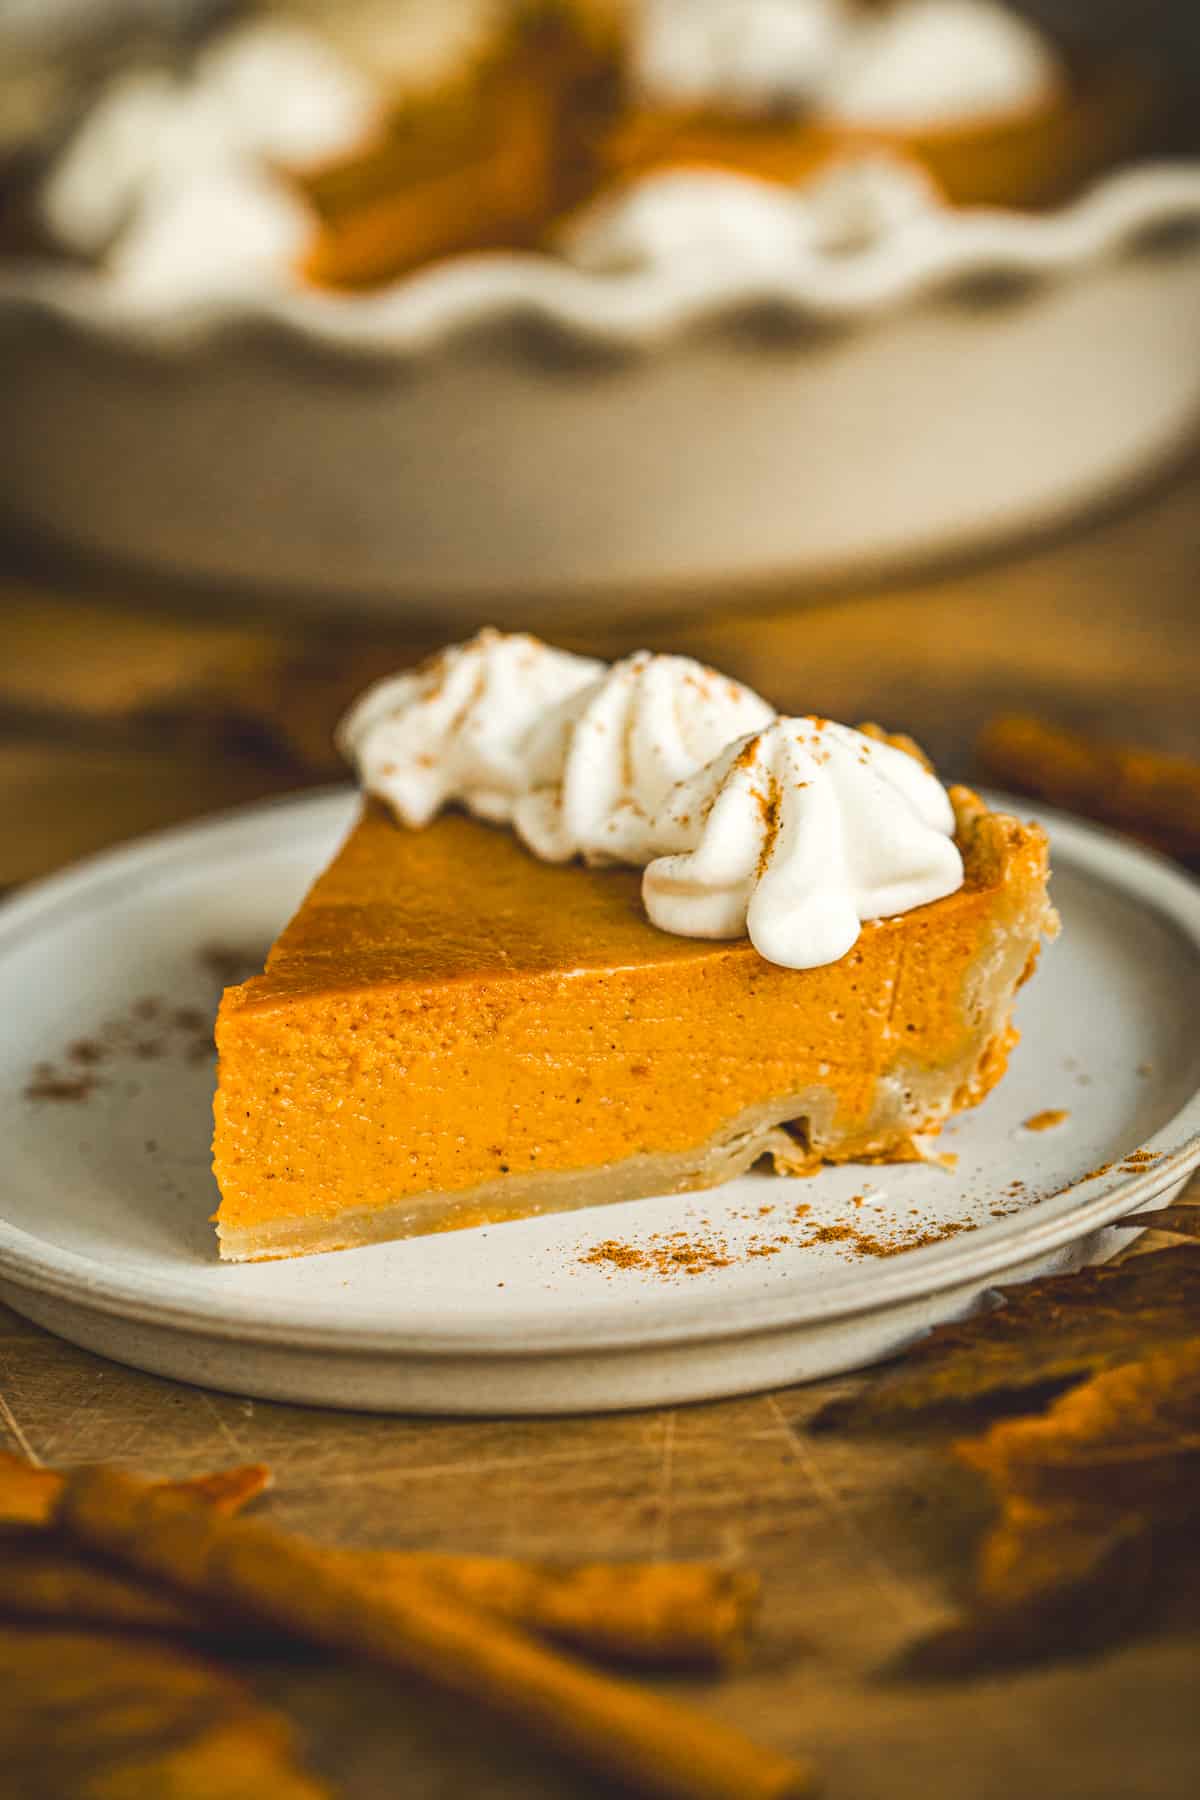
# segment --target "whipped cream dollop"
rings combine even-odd
[[[1002,0],[900,0],[866,15],[844,41],[821,99],[820,112],[828,122],[868,128],[905,130],[962,124],[1038,106],[1058,92],[1065,77],[1057,55],[1041,32]]]
[[[511,822],[515,801],[529,789],[530,735],[552,710],[603,674],[604,664],[556,650],[529,636],[485,630],[466,643],[449,647],[419,668],[375,684],[353,707],[337,729],[338,746],[355,766],[365,789],[385,802],[402,823],[414,829],[428,824],[445,805],[456,801],[480,817],[499,823]]]
[[[852,15],[846,0],[639,0],[634,16],[631,56],[634,83],[651,103],[675,107],[718,107],[751,112],[799,110],[811,102],[827,82]]]
[[[227,134],[240,148],[281,164],[300,166],[352,152],[384,119],[383,99],[374,82],[315,33],[282,19],[264,18],[245,22],[222,33],[196,58],[191,83],[221,115]]]
[[[163,69],[131,70],[114,78],[86,114],[44,178],[37,201],[41,222],[57,244],[82,256],[97,256],[105,249],[132,212],[153,171],[155,160],[170,136],[180,95],[177,82]]]
[[[791,189],[730,172],[695,168],[668,170],[650,175],[596,201],[561,231],[555,247],[575,266],[592,274],[618,274],[692,261],[768,269],[795,259],[803,239],[803,221]]]
[[[886,238],[894,238],[920,219],[936,214],[943,201],[936,182],[918,163],[883,149],[849,153],[837,157],[802,187],[797,198],[803,210],[805,242],[820,255],[845,255],[867,251]]]
[[[109,252],[105,270],[131,300],[156,304],[174,300],[197,300],[210,292],[219,293],[235,283],[259,277],[274,281],[300,259],[311,238],[312,224],[306,208],[281,180],[250,162],[238,162],[193,174],[185,181],[156,183],[144,197],[134,218]]]
[[[678,784],[693,775],[732,740],[770,721],[774,709],[750,689],[688,658],[641,651],[619,662],[546,716],[528,739],[528,791],[516,802],[513,827],[535,853],[546,860],[563,861],[578,855],[590,863],[643,864],[660,850],[657,819]]]
[[[919,165],[890,151],[866,149],[838,155],[802,184],[792,187],[716,170],[680,169],[658,172],[594,202],[561,231],[555,247],[577,267],[594,274],[617,275],[666,267],[719,266],[751,276],[794,273],[807,259],[863,252],[941,206],[937,186]]]
[[[643,900],[651,922],[676,935],[726,940],[747,934],[766,960],[800,969],[836,961],[853,946],[862,924],[940,899],[963,884],[952,803],[935,776],[912,756],[883,740],[819,718],[779,718],[754,691],[687,658],[640,652],[609,667],[553,649],[532,638],[486,631],[414,671],[378,684],[352,709],[339,729],[339,742],[364,784],[409,827],[426,826],[451,801],[494,823],[506,823],[539,858],[644,867]]]
[[[952,803],[938,779],[904,750],[823,718],[782,718],[730,747],[698,774],[679,786],[656,818],[656,834],[663,852],[644,871],[643,898],[649,918],[662,929],[686,936],[723,939],[747,934],[764,959],[792,968],[809,968],[838,960],[854,945],[864,921],[902,913],[950,894],[963,884]]]
[[[630,61],[636,88],[651,105],[762,114],[811,112],[829,121],[868,128],[903,130],[963,122],[1040,103],[1062,83],[1062,67],[1047,38],[1004,0],[890,0],[867,8],[848,0],[635,0]]]
[[[382,116],[376,88],[311,33],[282,21],[263,20],[227,30],[199,55],[186,78],[154,67],[118,74],[101,93],[49,170],[36,197],[40,220],[55,242],[78,255],[106,259],[106,270],[124,286],[170,291],[220,285],[250,270],[290,268],[311,238],[314,222],[279,166],[319,161],[361,143]]]
[[[555,246],[566,259],[589,273],[615,275],[667,267],[724,267],[754,275],[794,271],[808,259],[865,251],[939,207],[937,185],[913,158],[869,144],[870,134],[959,126],[1040,105],[1061,89],[1064,76],[1058,57],[1041,33],[1001,0],[893,0],[868,8],[816,0],[641,0],[633,15],[633,64],[636,83],[652,103],[769,116],[781,110],[868,136],[861,149],[848,147],[795,187],[714,168],[680,166],[656,170],[596,200],[561,229]]]

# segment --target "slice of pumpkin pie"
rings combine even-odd
[[[770,1153],[783,1165],[912,1158],[952,1113],[980,1100],[1006,1068],[1014,992],[1033,969],[1042,935],[1054,929],[1044,833],[989,809],[965,789],[944,790],[910,741],[813,718],[779,718],[751,691],[687,659],[640,654],[608,668],[523,638],[487,633],[368,693],[341,728],[368,795],[348,839],[271,951],[264,974],[226,992],[219,1015],[215,1153],[221,1256],[239,1260],[293,1255],[716,1184]]]

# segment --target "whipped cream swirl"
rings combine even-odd
[[[552,649],[531,637],[485,631],[412,672],[378,684],[347,714],[338,739],[366,786],[410,828],[426,825],[451,801],[492,822],[506,823],[543,860],[642,866],[644,903],[651,922],[676,935],[722,939],[748,935],[764,959],[799,969],[836,961],[852,947],[862,922],[906,911],[954,892],[964,880],[953,809],[942,784],[913,757],[881,739],[818,718],[779,718],[754,691],[687,658],[639,652],[609,667]]]
[[[888,150],[865,150],[832,159],[800,192],[799,203],[804,208],[808,244],[821,255],[838,256],[867,252],[886,238],[894,239],[924,219],[936,218],[941,203],[937,186],[920,164]]]
[[[750,689],[688,658],[640,652],[618,663],[547,716],[529,739],[529,792],[518,799],[512,820],[518,834],[542,859],[561,862],[579,854],[590,863],[643,864],[658,853],[657,817],[676,787],[709,762],[730,740],[771,721],[774,709]]]
[[[530,733],[556,706],[602,675],[604,664],[554,649],[529,636],[486,629],[464,644],[449,647],[415,670],[378,682],[356,703],[337,728],[338,747],[356,767],[364,788],[387,804],[402,823],[414,829],[428,825],[444,806],[457,801],[478,816],[496,823],[510,823],[517,799],[528,790]]]
[[[283,277],[312,238],[314,218],[278,168],[287,163],[307,165],[344,152],[366,139],[384,115],[375,85],[307,30],[282,20],[263,19],[232,27],[213,40],[184,76],[155,67],[127,70],[105,85],[39,186],[36,204],[42,226],[60,246],[90,258],[106,257],[105,270],[124,288],[184,296],[265,271]]]
[[[649,101],[670,106],[722,106],[744,111],[795,110],[810,102],[828,80],[851,15],[846,0],[641,0],[636,10],[632,57],[634,82]]]
[[[559,232],[555,245],[566,259],[585,272],[609,275],[692,261],[704,266],[716,264],[746,269],[786,267],[797,260],[803,239],[804,221],[791,189],[731,172],[697,168],[676,168],[652,174],[593,202]]]
[[[821,100],[821,113],[829,122],[870,129],[904,131],[963,125],[1039,107],[1061,90],[1064,72],[1050,43],[1037,28],[1002,0],[903,0],[867,16],[846,39]]]
[[[724,171],[680,168],[652,174],[592,203],[559,232],[556,248],[577,267],[593,274],[614,275],[666,267],[717,265],[749,275],[790,275],[811,258],[864,252],[936,214],[940,204],[936,185],[919,164],[889,151],[866,149],[834,157],[810,179],[794,187]]]
[[[903,130],[963,123],[1040,104],[1061,87],[1062,67],[1048,39],[1005,0],[897,0],[867,8],[840,0],[637,0],[633,13],[632,70],[636,88],[654,105],[771,115],[814,111],[827,120],[868,129]]]
[[[837,961],[855,944],[863,921],[899,914],[958,890],[963,880],[962,858],[953,840],[955,821],[950,799],[937,779],[908,753],[850,728],[817,718],[778,718],[765,729],[733,744],[691,780],[679,785],[655,821],[662,854],[646,867],[642,893],[648,916],[662,929],[686,936],[723,939],[747,934],[764,959],[790,968],[807,968]]]

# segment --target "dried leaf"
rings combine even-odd
[[[5,1791],[28,1800],[264,1800],[328,1800],[329,1789],[306,1775],[295,1760],[291,1728],[281,1716],[260,1705],[240,1683],[206,1663],[164,1645],[145,1646],[118,1638],[78,1632],[0,1629],[0,1759]]]
[[[1200,1334],[1192,1339],[1097,1376],[1060,1397],[1044,1416],[998,1422],[981,1438],[964,1440],[954,1447],[959,1458],[985,1475],[1002,1500],[1019,1499],[1031,1505],[1069,1504],[1098,1507],[1108,1515],[1127,1509],[1153,1509],[1158,1516],[1185,1517],[1200,1497]]]
[[[1023,1662],[1062,1652],[1097,1651],[1124,1633],[1155,1603],[1164,1566],[1176,1573],[1179,1557],[1197,1558],[1197,1546],[1179,1533],[1200,1515],[1200,1335],[1132,1363],[1105,1371],[1062,1395],[1044,1416],[997,1422],[983,1435],[954,1445],[958,1458],[988,1478],[999,1505],[999,1516],[980,1549],[972,1607],[955,1625],[914,1647],[903,1660],[906,1673],[969,1673],[982,1666]]]
[[[39,1467],[8,1453],[0,1452],[0,1524],[44,1525],[48,1523],[55,1503],[65,1483],[65,1476],[55,1470]],[[164,1485],[195,1493],[207,1500],[220,1512],[233,1515],[270,1486],[273,1476],[264,1464],[237,1467]]]
[[[1125,1557],[1142,1547],[1148,1521],[1140,1514],[1097,1510],[1093,1515],[1071,1506],[1037,1506],[1012,1498],[980,1549],[976,1581],[976,1604],[1013,1611],[1042,1604],[1052,1596],[1071,1593],[1100,1579],[1108,1580],[1116,1556]]]
[[[1153,1211],[1132,1214],[1114,1223],[1117,1228],[1150,1229],[1185,1237],[1200,1239],[1200,1204],[1193,1202],[1184,1202]]]
[[[1156,1540],[1140,1521],[1081,1522],[1056,1516],[1042,1522],[1036,1537],[1019,1549],[1033,1564],[1023,1595],[1003,1604],[976,1601],[956,1621],[908,1646],[889,1671],[905,1677],[970,1678],[988,1670],[1027,1666],[1066,1656],[1095,1654],[1122,1640],[1142,1623],[1153,1600]],[[1036,1571],[1048,1576],[1044,1586],[1037,1585]]]
[[[1076,1379],[1135,1360],[1144,1352],[1194,1337],[1200,1312],[1200,1248],[1181,1246],[1146,1253],[1118,1266],[1106,1265],[999,1290],[1005,1304],[960,1323],[939,1327],[912,1349],[906,1358],[848,1401],[834,1403],[813,1419],[812,1428],[886,1429],[902,1425],[912,1417],[986,1402],[999,1403],[1014,1395],[1050,1391]]]

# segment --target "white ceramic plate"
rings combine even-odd
[[[23,1314],[76,1343],[151,1371],[246,1394],[368,1409],[491,1413],[593,1410],[706,1398],[780,1385],[860,1365],[900,1348],[936,1322],[965,1313],[992,1284],[1100,1258],[1130,1238],[1109,1222],[1172,1195],[1200,1156],[1200,889],[1162,862],[1078,823],[1049,816],[1063,933],[1019,1003],[1024,1041],[1001,1088],[945,1135],[958,1167],[845,1168],[797,1182],[754,1173],[709,1194],[657,1199],[289,1262],[222,1267],[208,1220],[218,1198],[208,1164],[212,1070],[206,1037],[220,985],[207,950],[236,947],[255,963],[350,820],[353,800],[337,791],[237,813],[124,848],[31,891],[0,913],[0,1140],[4,1145],[0,1295]],[[675,1275],[580,1260],[606,1239],[650,1248],[675,1229],[724,1247],[726,1266]],[[885,1239],[974,1224],[948,1240],[881,1259],[843,1241],[811,1244],[815,1226],[850,1221],[862,1234]],[[1029,1132],[1022,1121],[1048,1108],[1069,1114],[1055,1130]]]

